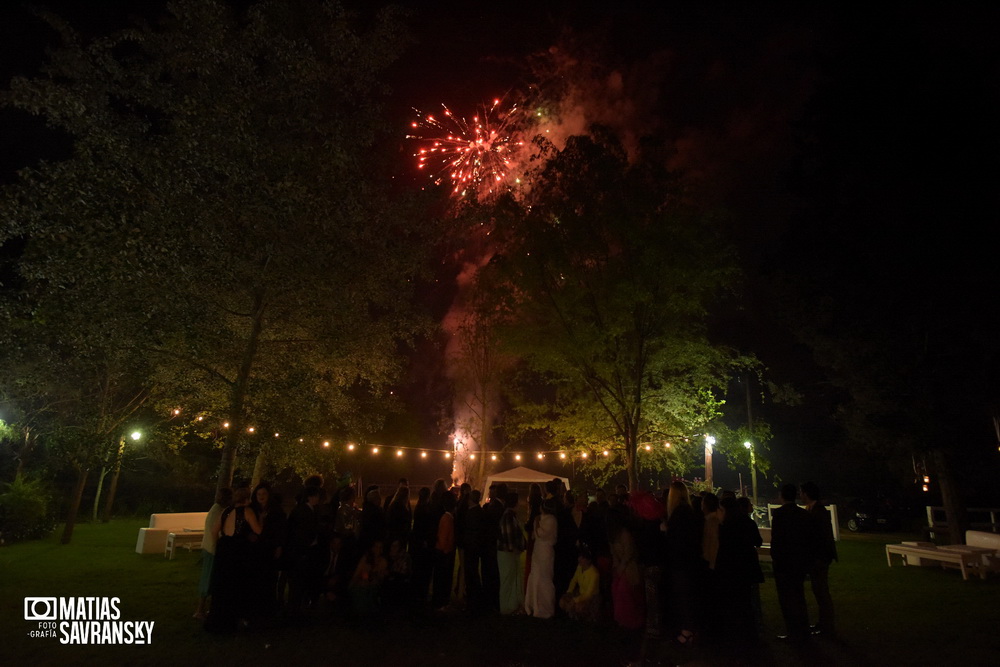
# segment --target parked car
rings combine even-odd
[[[854,501],[848,505],[847,518],[847,527],[851,532],[874,531],[897,531],[901,529],[900,513],[890,500],[883,498],[872,501],[863,499]]]

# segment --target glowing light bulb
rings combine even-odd
[[[275,438],[279,438],[280,437],[280,433],[276,432],[275,431],[274,436]]]
[[[449,452],[445,452],[444,456],[446,459],[450,459],[451,457],[451,453]]]
[[[422,451],[420,455],[422,459],[427,457],[427,453],[426,451]]]
[[[583,452],[580,457],[586,459],[588,456],[587,452]]]
[[[396,453],[397,457],[402,457],[404,453],[403,450],[399,449],[398,449]]]
[[[223,424],[223,428],[229,428],[230,425],[229,422],[224,422]]]
[[[645,445],[645,450],[647,451],[651,451],[652,448],[651,445],[647,445],[649,444]]]
[[[608,450],[604,450],[602,453],[602,455],[606,457],[609,456],[609,452]]]
[[[355,445],[353,443],[349,443],[347,446],[347,448],[349,451],[353,451],[355,449]]]
[[[498,455],[494,454],[492,455],[491,456],[491,460],[495,461],[497,460],[497,456]]]
[[[174,415],[179,415],[181,411],[180,409],[174,409],[173,412]]]
[[[475,460],[476,456],[476,454],[475,453],[471,453],[469,458],[471,459],[469,460]]]
[[[566,457],[566,453],[564,452],[560,452],[559,457],[561,459],[565,459]]]
[[[327,448],[330,446],[330,442],[328,441],[324,441],[323,443],[323,447]]]
[[[373,447],[372,449],[372,453],[373,455],[377,455],[379,452],[379,448],[377,447]]]
[[[538,459],[540,460],[544,458],[544,456],[542,453],[538,453],[537,456]]]
[[[520,454],[516,454],[514,458],[515,458],[516,461],[520,461],[521,460],[521,456]]]
[[[255,430],[255,428],[251,426],[252,427],[248,427],[247,431],[250,433],[253,433]]]

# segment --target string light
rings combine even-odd
[[[347,446],[348,451],[352,451],[355,449],[355,445],[353,443],[349,443]]]
[[[177,408],[173,410],[173,415],[179,415],[181,412],[182,411],[178,408]]]
[[[277,432],[275,432],[274,435],[275,438],[279,438],[280,436],[281,435]]]
[[[247,430],[249,433],[253,433],[255,430],[255,428],[251,426],[252,427],[248,427]]]
[[[229,428],[230,425],[229,422],[224,422],[223,424],[223,428]]]
[[[397,449],[396,453],[397,457],[402,457],[404,454],[402,449]]]
[[[469,457],[471,461],[472,460],[475,460],[476,456],[476,454],[475,453],[471,453]]]
[[[496,461],[497,460],[497,456],[498,455],[494,454],[490,456],[492,461]]]
[[[324,441],[323,443],[323,447],[327,448],[330,446],[330,442],[328,441]]]
[[[583,452],[580,457],[586,459],[588,456],[587,452]]]
[[[609,455],[609,451],[607,450],[605,450],[602,452],[603,456],[608,457]]]
[[[444,454],[444,458],[446,459],[450,459],[451,457],[451,452],[445,452]]]
[[[566,453],[564,452],[560,452],[559,454],[559,458],[562,459],[566,459]]]
[[[520,454],[516,454],[514,458],[515,458],[516,461],[520,461],[521,460],[521,456]],[[494,459],[495,461],[495,456]]]
[[[373,455],[377,455],[379,452],[379,448],[377,447],[373,447],[372,449],[372,453]]]
[[[537,454],[537,458],[540,460],[542,460],[544,458],[544,454],[540,452]]]
[[[647,445],[649,444],[645,445],[645,450],[647,451],[651,451],[652,448],[651,445]]]
[[[422,459],[427,457],[427,453],[426,451],[422,451],[420,455]],[[447,452],[446,455],[447,457]]]

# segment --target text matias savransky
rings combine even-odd
[[[58,638],[61,644],[151,644],[154,621],[143,621],[121,620],[120,597],[25,597],[24,602],[25,620],[39,623],[37,629],[29,630],[28,635],[32,637]]]

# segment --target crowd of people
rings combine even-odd
[[[490,487],[487,500],[467,484],[450,488],[443,479],[419,490],[414,504],[405,478],[386,499],[375,485],[364,490],[360,506],[353,485],[325,494],[321,477],[308,479],[287,516],[280,499],[265,482],[253,489],[221,490],[207,517],[199,605],[195,614],[210,631],[230,632],[280,616],[292,620],[321,609],[341,610],[363,617],[428,609],[458,608],[469,614],[522,614],[543,619],[561,615],[585,623],[614,623],[649,637],[663,637],[682,645],[715,638],[752,642],[761,632],[759,585],[764,581],[757,550],[762,542],[749,499],[728,492],[691,494],[685,484],[677,480],[659,495],[624,488],[576,496],[558,479],[530,486],[524,514],[518,512],[521,498],[501,482]],[[801,487],[807,510],[797,506],[795,486],[781,489],[786,505],[773,512],[772,541],[775,581],[789,639],[800,639],[816,632],[833,633],[833,608],[826,581],[829,564],[836,556],[830,523],[814,483]],[[808,576],[820,608],[818,625],[810,628],[803,589]]]

